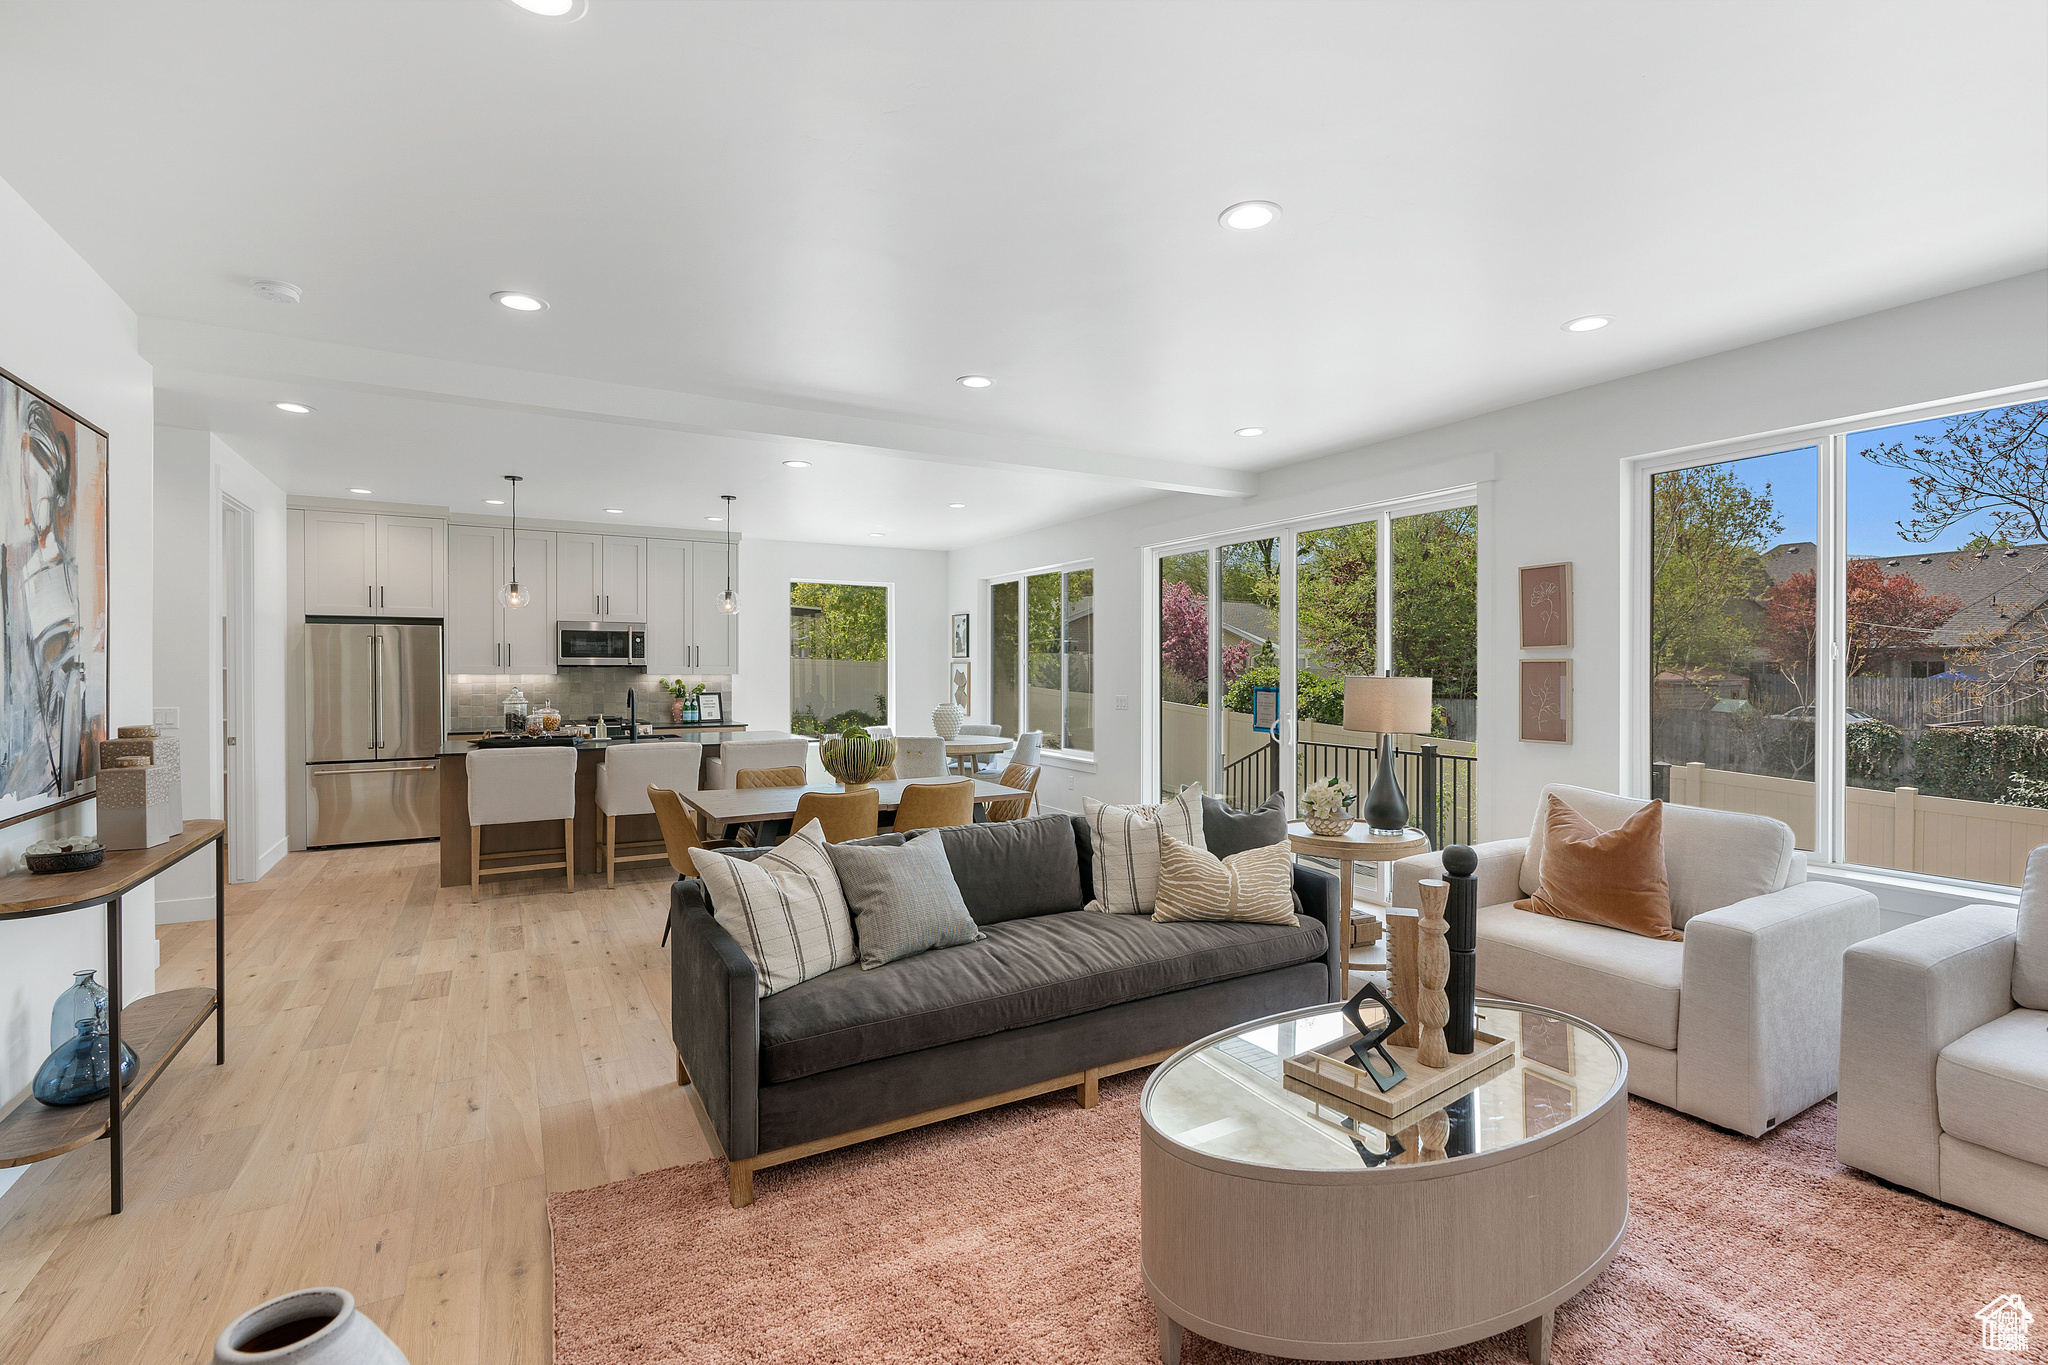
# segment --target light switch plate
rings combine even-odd
[[[1120,694],[1115,696],[1114,703],[1114,709],[1119,712],[1127,712],[1129,709],[1129,696]]]
[[[173,707],[154,707],[152,721],[153,725],[177,727],[179,723],[179,708]]]

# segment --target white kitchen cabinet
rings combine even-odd
[[[552,570],[554,611],[557,618],[565,620],[598,620],[602,617],[603,551],[604,536],[595,534],[561,532],[556,535],[556,555]]]
[[[653,677],[693,672],[689,585],[691,542],[650,538],[647,544],[646,670]]]
[[[601,554],[603,575],[600,589],[603,619],[621,621],[646,621],[648,608],[648,540],[644,538],[605,535]]]
[[[533,594],[533,600],[523,609],[504,611],[504,639],[506,667],[514,673],[539,674],[556,672],[557,642],[555,623],[557,616],[551,591],[558,537],[556,533],[521,530],[518,535],[517,564],[522,585]]]
[[[724,542],[691,542],[689,583],[691,672],[729,674],[737,670],[736,619],[721,610],[720,603],[727,584],[727,548]]]
[[[445,618],[446,671],[457,674],[474,674],[498,671],[505,667],[505,612],[496,595],[503,581],[505,532],[497,528],[456,525],[448,529],[447,608]]]
[[[437,519],[338,511],[306,510],[304,535],[306,611],[309,615],[347,615],[443,617],[446,599],[446,523]]]

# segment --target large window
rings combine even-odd
[[[1082,567],[1038,574],[991,584],[992,718],[1006,737],[1037,729],[1044,749],[1086,754],[1094,747],[1093,702],[1093,569]]]
[[[1792,825],[1800,843],[1826,861],[2016,886],[2030,849],[2048,842],[2048,400],[1960,410],[1935,408],[1916,420],[1876,427],[1841,424],[1788,450],[1646,470],[1649,724],[1650,791],[1678,803],[1770,814]]]
[[[797,582],[790,585],[791,732],[811,736],[837,734],[850,725],[869,726],[888,723],[888,588],[884,586]]]

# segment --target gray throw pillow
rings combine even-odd
[[[832,844],[827,846],[853,922],[861,966],[868,970],[933,948],[965,944],[983,937],[966,907],[948,861],[944,841],[933,830],[896,847]]]
[[[1076,829],[1067,815],[1055,813],[1022,819],[939,829],[962,899],[976,922],[982,925],[1081,908],[1089,898],[1082,893]]]
[[[1219,798],[1205,794],[1203,798],[1203,834],[1207,850],[1219,858],[1287,841],[1287,820],[1283,792],[1276,791],[1255,809],[1245,812],[1236,811]]]

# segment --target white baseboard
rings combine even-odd
[[[160,894],[156,900],[155,921],[157,925],[213,919],[215,912],[215,898],[210,890],[203,895],[173,898],[166,898]]]
[[[265,876],[281,862],[290,850],[288,838],[281,838],[257,857],[257,881]]]

